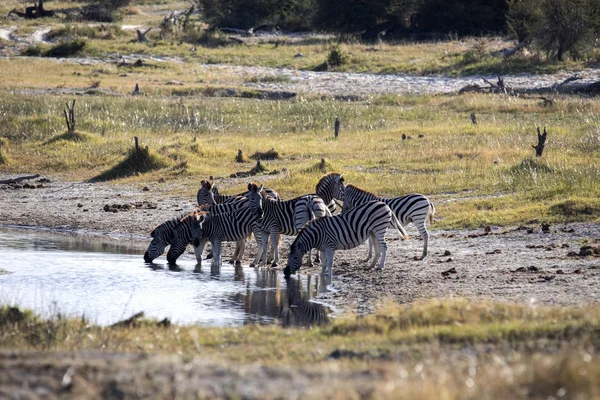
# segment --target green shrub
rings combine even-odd
[[[47,50],[42,53],[43,57],[67,57],[75,55],[81,52],[86,45],[86,41],[82,39],[73,39],[75,40],[65,41],[59,42],[58,44],[54,45]]]
[[[327,62],[328,66],[333,67],[338,67],[346,64],[348,60],[348,56],[344,53],[339,44],[335,44],[337,45],[332,46],[327,58]]]

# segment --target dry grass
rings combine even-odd
[[[204,328],[196,326],[157,327],[154,321],[145,321],[133,328],[98,327],[82,319],[68,319],[56,315],[47,319],[3,308],[0,312],[0,335],[4,338],[1,348],[57,352],[88,351],[142,353],[147,361],[137,368],[129,368],[125,358],[120,373],[128,376],[127,381],[145,382],[135,377],[151,369],[156,380],[173,367],[160,366],[164,362],[152,355],[178,353],[190,358],[201,355],[203,362],[218,362],[223,373],[236,375],[244,365],[252,365],[252,369],[273,368],[294,377],[280,383],[280,376],[264,377],[276,385],[294,390],[290,383],[301,377],[330,395],[353,397],[367,392],[375,398],[544,398],[568,393],[568,398],[592,398],[600,394],[600,365],[597,356],[600,321],[600,309],[596,306],[569,308],[536,307],[480,301],[452,300],[447,299],[402,306],[388,304],[373,315],[359,318],[350,316],[336,320],[331,325],[308,330],[273,327],[247,326],[239,328]],[[197,390],[203,386],[197,381],[188,390]],[[99,379],[100,374],[86,378],[92,381]],[[146,390],[153,385],[146,383]]]
[[[546,222],[595,221],[600,219],[598,130],[600,103],[595,99],[563,98],[552,107],[544,107],[536,100],[480,95],[450,96],[378,96],[359,102],[340,102],[307,97],[288,101],[264,101],[251,99],[191,97],[184,99],[152,94],[133,97],[86,96],[77,101],[76,111],[79,127],[94,140],[74,142],[54,139],[64,128],[62,109],[71,96],[25,95],[6,92],[0,110],[7,123],[0,126],[0,134],[10,140],[12,161],[5,171],[37,170],[63,174],[70,179],[89,179],[111,169],[121,161],[137,136],[163,160],[160,169],[125,178],[126,183],[162,177],[192,184],[196,176],[227,177],[240,169],[234,157],[239,149],[249,155],[275,147],[280,158],[262,162],[269,171],[286,169],[288,173],[271,176],[269,184],[285,197],[311,192],[323,172],[335,169],[346,174],[349,182],[386,196],[417,192],[431,196],[435,203],[438,228],[517,224],[536,219]],[[531,146],[536,141],[536,125],[548,126],[549,142],[543,158],[535,160]],[[2,77],[10,88],[23,88],[25,67],[21,73]],[[338,115],[344,122],[344,131],[338,140],[333,140],[332,123]],[[135,80],[152,79],[158,73],[151,69],[139,72]],[[230,192],[239,192],[247,183],[245,179],[231,181]],[[74,75],[72,86],[89,82],[89,77]],[[477,112],[480,123],[474,127],[469,118],[471,112]],[[179,195],[194,197],[192,189]],[[324,171],[320,165],[321,158],[327,159]],[[179,67],[163,69],[169,75]],[[65,65],[64,72],[71,79],[71,72]],[[567,201],[573,201],[567,208],[560,205]],[[402,133],[413,138],[402,140]]]

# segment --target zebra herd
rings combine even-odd
[[[163,223],[151,232],[152,241],[144,255],[144,260],[149,263],[160,256],[168,245],[167,261],[174,264],[189,244],[193,244],[197,261],[201,262],[205,244],[210,240],[213,253],[212,266],[219,267],[222,262],[221,248],[224,241],[236,241],[236,249],[232,261],[240,266],[245,247],[245,240],[253,234],[257,244],[257,251],[251,266],[266,266],[269,258],[268,243],[271,239],[272,267],[277,267],[279,262],[279,247],[281,235],[297,235],[290,248],[284,275],[288,277],[300,268],[303,256],[308,253],[308,265],[312,265],[312,249],[318,250],[314,262],[321,262],[322,272],[332,282],[332,266],[335,251],[355,248],[365,242],[369,242],[367,261],[371,260],[371,266],[381,270],[385,265],[387,250],[385,235],[390,226],[398,229],[405,240],[407,236],[403,226],[413,222],[422,236],[424,244],[421,259],[427,255],[429,234],[426,227],[427,218],[431,224],[436,210],[426,195],[411,194],[394,198],[383,198],[345,182],[344,175],[337,173],[329,173],[321,178],[316,186],[316,193],[300,196],[290,200],[281,200],[276,191],[249,182],[247,191],[236,195],[219,195],[212,182],[202,181],[197,194],[198,206],[193,210]],[[337,200],[343,203],[341,213],[335,215]]]

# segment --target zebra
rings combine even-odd
[[[424,245],[421,260],[427,255],[428,249],[429,232],[426,227],[426,219],[429,219],[430,225],[434,220],[435,208],[432,202],[425,196],[421,194],[410,194],[393,198],[384,198],[352,185],[346,185],[342,182],[343,192],[341,196],[344,203],[342,213],[366,202],[377,200],[385,202],[394,212],[398,219],[404,227],[410,222],[414,223],[424,241]],[[370,245],[367,260],[368,261],[373,253]]]
[[[320,179],[316,186],[316,194],[323,199],[323,201],[327,204],[329,209],[332,214],[337,210],[336,205],[336,200],[341,200],[341,196],[343,191],[343,184],[345,183],[345,179],[342,174],[336,173],[328,173]]]
[[[221,247],[222,241],[235,241],[239,244],[242,243],[240,251],[237,255],[237,262],[243,253],[245,245],[245,238],[249,236],[258,226],[256,222],[258,214],[256,210],[249,207],[243,207],[229,213],[215,215],[197,214],[191,215],[186,218],[174,229],[172,243],[167,256],[168,263],[174,263],[177,259],[185,250],[188,243],[193,242],[197,260],[201,262],[201,255],[206,242],[210,239],[213,251],[212,267],[221,267]],[[261,238],[257,237],[257,242]],[[258,258],[260,253],[256,253]]]
[[[314,219],[332,215],[321,198],[315,195],[308,195],[300,196],[290,200],[284,201],[277,201],[267,197],[263,191],[261,194],[262,186],[258,187],[254,182],[247,187],[257,189],[250,192],[249,198],[255,205],[255,207],[262,206],[263,213],[261,222],[262,238],[262,250],[263,258],[259,266],[267,265],[267,244],[270,235],[274,252],[274,258],[271,267],[277,267],[279,260],[279,247],[281,234],[288,235],[296,235],[305,224]],[[309,266],[311,263],[311,255],[309,252]]]
[[[358,206],[351,210],[335,216],[314,220],[307,224],[300,232],[291,246],[287,264],[284,270],[284,276],[288,278],[300,268],[303,255],[311,249],[315,248],[322,252],[324,257],[322,264],[322,276],[328,271],[328,282],[332,283],[332,267],[335,250],[351,249],[360,245],[369,238],[375,247],[375,256],[369,267],[374,267],[381,254],[381,259],[377,269],[382,270],[386,262],[387,245],[385,241],[385,235],[390,224],[400,231],[403,238],[407,239],[407,234],[391,209],[386,203],[379,201],[372,201]]]
[[[146,263],[150,263],[164,252],[165,247],[171,243],[172,239],[173,229],[180,223],[183,218],[187,217],[189,213],[184,213],[163,223],[154,229],[150,234],[152,240],[143,256]]]
[[[242,201],[242,199],[248,196],[249,191],[244,192],[236,195],[220,195],[212,182],[202,180],[200,183],[200,187],[197,193],[196,197],[198,205],[207,204],[219,204],[234,203]],[[263,190],[271,197],[279,201],[279,195],[272,189],[264,188]]]
[[[208,212],[215,214],[230,212],[240,207],[238,204],[225,204],[213,205],[206,204],[202,206],[197,207],[188,213],[184,213],[163,223],[153,230],[151,233],[152,240],[147,250],[144,254],[144,260],[146,263],[150,263],[164,252],[165,247],[172,243],[173,233],[173,229],[181,223],[183,219],[195,213]],[[236,248],[236,254],[240,246],[239,242]]]

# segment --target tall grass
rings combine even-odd
[[[323,158],[348,176],[349,182],[384,195],[420,192],[432,197],[437,204],[438,227],[520,223],[536,218],[556,222],[571,220],[594,220],[600,193],[600,154],[594,152],[600,104],[597,100],[566,98],[551,109],[529,99],[481,96],[383,96],[350,103],[303,96],[291,101],[263,101],[250,99],[190,97],[185,99],[160,96],[123,97],[84,97],[77,104],[78,126],[95,138],[93,142],[55,143],[49,140],[64,130],[62,111],[66,97],[20,95],[7,92],[0,107],[5,123],[0,125],[0,135],[10,139],[13,157],[10,169],[17,170],[25,166],[73,174],[82,179],[89,179],[116,166],[137,136],[165,162],[145,173],[185,180],[198,176],[226,177],[239,170],[234,158],[240,148],[247,155],[275,148],[280,158],[264,162],[268,170],[286,169],[288,173],[270,176],[270,184],[286,197],[311,192],[322,173],[321,168],[313,168]],[[536,125],[548,126],[548,144],[544,157],[536,159],[531,145],[536,143]],[[563,216],[550,208],[571,198],[582,204]],[[336,116],[343,126],[338,140],[333,140],[333,126]],[[479,125],[472,125],[468,115],[477,111]],[[230,190],[239,191],[247,182],[240,180]]]

